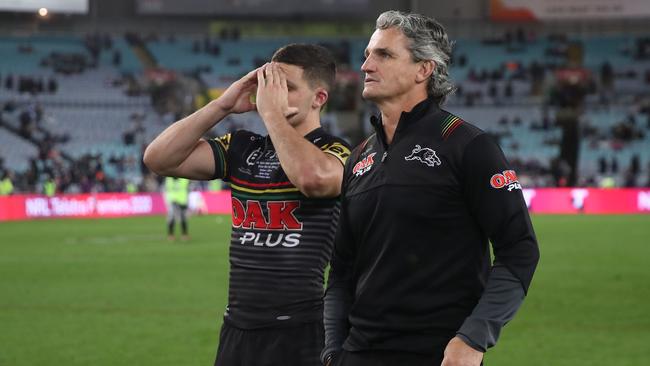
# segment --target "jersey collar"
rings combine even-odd
[[[318,127],[312,130],[305,135],[304,134],[304,138],[312,142],[316,139],[324,134],[324,131],[321,125]],[[271,135],[266,135],[266,144],[270,144],[272,147],[272,140],[270,136]]]

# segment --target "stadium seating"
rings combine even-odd
[[[4,160],[4,165],[15,171],[25,171],[28,167],[30,158],[33,158],[37,156],[37,149],[34,145],[27,142],[5,129],[0,128],[0,155]]]
[[[129,179],[139,180],[141,172],[137,168],[144,143],[150,141],[175,119],[170,115],[160,115],[153,109],[149,95],[128,96],[123,79],[126,73],[142,79],[144,67],[125,38],[113,37],[111,50],[99,52],[98,65],[70,75],[57,74],[49,67],[42,66],[42,60],[53,52],[91,55],[82,36],[35,36],[30,37],[0,37],[0,51],[4,56],[0,63],[0,103],[11,101],[21,104],[38,103],[45,109],[41,127],[53,134],[67,136],[67,141],[56,146],[59,150],[74,160],[88,154],[101,156],[108,176],[119,177],[126,174]],[[561,129],[553,124],[555,112],[552,106],[541,109],[545,91],[538,95],[531,95],[530,75],[525,71],[534,61],[545,66],[548,81],[551,68],[559,63],[558,55],[548,51],[559,45],[557,40],[540,37],[526,44],[497,42],[488,43],[477,39],[459,39],[456,43],[451,77],[461,90],[448,99],[447,109],[493,134],[510,160],[521,162],[532,162],[548,170],[560,151]],[[616,159],[620,165],[617,177],[619,184],[623,184],[623,175],[636,155],[643,175],[647,172],[650,161],[650,138],[646,115],[639,112],[635,97],[648,89],[643,77],[650,68],[650,62],[634,60],[630,52],[634,41],[633,37],[622,36],[610,37],[600,36],[580,39],[568,37],[569,41],[580,40],[584,46],[586,67],[590,69],[599,88],[599,92],[588,96],[586,110],[581,119],[582,126],[590,126],[592,135],[583,137],[579,151],[579,167],[582,178],[601,176],[600,161]],[[225,87],[233,80],[266,59],[279,47],[290,42],[335,43],[344,39],[283,37],[256,39],[223,40],[201,36],[189,37],[178,36],[172,39],[158,38],[145,41],[144,45],[159,67],[198,77],[203,86],[209,88]],[[29,158],[34,157],[39,149],[33,143],[6,130],[2,131],[0,154],[5,158],[5,165],[18,172],[28,169]],[[57,91],[32,95],[5,88],[4,79],[9,74],[16,76],[27,75],[41,79],[55,78],[58,84]],[[263,124],[255,112],[229,117],[216,126],[210,134],[219,135],[241,128],[266,133]],[[635,117],[640,137],[630,141],[618,141],[612,134],[612,129],[631,115]],[[363,52],[368,40],[364,38],[347,38],[350,67],[358,71],[363,61]],[[600,70],[605,61],[613,65],[615,77],[612,91],[600,88]],[[338,125],[344,121],[334,112],[323,115],[323,124],[336,135],[349,127]],[[113,169],[109,161],[114,156],[137,162],[126,172]],[[3,121],[15,131],[21,125],[18,111],[3,113]],[[120,64],[113,64],[115,51],[121,54]],[[132,144],[125,144],[125,138],[130,133],[134,134]],[[550,122],[543,128],[544,113]],[[491,76],[495,70],[501,73],[497,78]],[[219,49],[205,50],[206,44]],[[139,122],[134,121],[134,115],[141,116]],[[608,108],[602,106],[603,100],[607,100]]]

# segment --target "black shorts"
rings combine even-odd
[[[267,328],[248,330],[240,329],[224,323],[221,330],[215,366],[321,366],[319,358],[324,345],[324,334],[322,321],[298,324],[294,327],[278,328]]]

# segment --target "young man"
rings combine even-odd
[[[390,11],[380,15],[365,52],[363,97],[376,103],[382,115],[371,120],[376,132],[354,150],[346,165],[343,183],[341,217],[337,233],[325,303],[326,346],[322,354],[323,362],[330,365],[479,366],[486,349],[495,343],[503,325],[513,317],[523,300],[538,260],[538,247],[519,183],[499,147],[482,131],[439,107],[453,87],[449,80],[448,67],[452,47],[442,26],[432,19],[419,15]],[[495,262],[490,264],[489,240],[494,248]]]
[[[230,272],[229,303],[225,313],[218,352],[215,365],[257,366],[262,365],[317,365],[323,345],[323,290],[324,270],[330,258],[339,209],[338,203],[344,163],[350,152],[344,141],[326,134],[320,126],[320,112],[334,83],[335,65],[331,54],[322,47],[310,45],[289,45],[277,51],[271,62],[251,72],[230,86],[223,95],[192,115],[172,125],[153,141],[145,152],[144,162],[158,174],[201,179],[221,178],[231,183],[232,193],[233,221],[230,252]],[[211,141],[202,140],[201,136],[229,113],[240,113],[257,110],[269,132],[268,136],[260,136],[247,131],[238,131]],[[250,98],[256,90],[256,104],[252,104]]]

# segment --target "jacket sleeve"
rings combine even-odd
[[[458,333],[469,344],[483,351],[495,344],[502,327],[513,318],[528,290],[539,259],[539,251],[537,241],[523,196],[521,185],[498,145],[486,134],[481,134],[473,139],[466,148],[462,160],[464,193],[471,212],[474,217],[491,242],[495,258],[490,272],[485,290],[472,314],[468,317]]]
[[[470,316],[466,319],[456,334],[473,348],[482,352],[495,345],[499,337],[502,328],[512,319],[523,302],[525,295],[520,282],[505,266],[495,263],[491,270],[486,287],[477,305]]]
[[[347,337],[349,332],[348,314],[352,305],[354,290],[353,265],[356,254],[354,240],[349,222],[348,210],[345,198],[346,190],[345,177],[349,176],[349,168],[352,159],[348,159],[344,174],[341,198],[341,212],[333,249],[327,288],[324,301],[324,314],[325,346],[321,354],[321,362],[329,355],[338,353]]]

